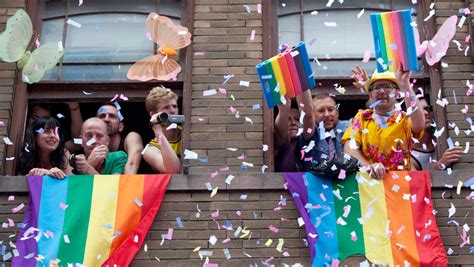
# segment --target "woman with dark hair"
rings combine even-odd
[[[20,175],[41,176],[48,175],[60,179],[64,178],[67,175],[72,174],[72,169],[68,162],[69,154],[64,145],[64,141],[63,132],[59,122],[54,117],[39,117],[30,124],[26,129],[23,149],[20,154],[18,170]]]

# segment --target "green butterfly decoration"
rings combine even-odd
[[[62,43],[61,41],[56,44],[54,43],[47,43],[32,51],[34,52],[26,51],[33,35],[33,28],[31,20],[27,13],[23,9],[18,9],[14,15],[8,19],[6,29],[0,36],[0,59],[6,62],[17,62],[18,69],[23,69],[22,74],[23,81],[31,84],[40,81],[43,77],[46,71],[50,70],[57,64],[64,53]]]

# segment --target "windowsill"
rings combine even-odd
[[[284,182],[282,173],[245,173],[241,174],[233,174],[236,176],[232,181],[231,185],[226,185],[225,180],[227,175],[221,175],[214,178],[212,184],[213,188],[217,187],[221,190],[284,190],[283,184]],[[205,184],[209,182],[209,175],[205,174],[197,174],[185,175],[180,174],[173,175],[168,186],[167,191],[208,191]],[[472,170],[455,170],[449,175],[444,171],[431,171],[431,176],[432,188],[443,188],[447,185],[457,186],[458,181],[464,182],[468,180],[472,177]],[[28,192],[28,187],[27,182],[24,176],[0,176],[0,193],[23,193]]]

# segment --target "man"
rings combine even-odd
[[[409,81],[410,77],[410,72],[400,72],[398,79],[393,72],[389,72],[379,73],[375,72],[372,77],[365,84],[365,89],[369,96],[373,109],[360,110],[343,136],[342,140],[345,144],[344,148],[344,152],[358,159],[361,165],[368,168],[372,177],[380,179],[385,177],[386,172],[390,170],[411,170],[410,153],[413,143],[413,138],[419,139],[423,134],[425,119],[423,111],[420,107]],[[407,112],[402,111],[396,101],[396,95],[403,95],[406,107],[407,105]]]
[[[412,158],[412,169],[421,170],[442,170],[451,166],[451,164],[457,161],[461,158],[463,151],[461,147],[457,146],[451,148],[446,150],[443,154],[441,158],[437,162],[433,160],[435,156],[435,145],[432,141],[436,139],[433,134],[434,126],[433,128],[431,124],[432,120],[432,107],[429,105],[424,97],[419,98],[420,103],[420,107],[422,108],[425,115],[425,128],[423,137],[417,142],[413,145]]]
[[[292,100],[287,98],[287,103],[278,105],[279,112],[275,121],[275,170],[278,172],[298,172],[303,171],[303,167],[299,159],[301,151],[300,147],[298,144],[298,132],[300,129],[300,112],[297,106],[292,106]],[[301,108],[305,115],[303,119],[303,127],[307,129],[314,127],[314,119],[313,110],[311,104],[311,94],[309,89],[297,97],[298,106]],[[301,135],[309,137],[311,131],[303,130]]]
[[[349,121],[340,121],[338,108],[333,97],[325,93],[322,93],[315,96],[312,103],[314,114],[314,122],[310,136],[303,139],[306,146],[314,146],[305,157],[311,160],[305,160],[305,169],[309,170],[309,164],[311,161],[320,163],[326,160],[330,160],[338,153],[343,153],[343,146],[341,142],[341,138],[349,124]]]
[[[170,115],[177,115],[179,112],[177,102],[178,96],[169,89],[159,87],[155,87],[150,92],[145,101],[147,111],[148,111],[151,118],[150,121],[150,126],[154,132],[155,138],[148,143],[143,155],[144,160],[146,161],[155,172],[162,173],[175,174],[180,172],[180,162],[179,158],[181,147],[181,143],[182,131],[181,127],[175,125],[168,122],[159,122],[157,119],[160,114],[164,112]]]
[[[109,152],[109,147],[108,149],[110,139],[108,135],[107,125],[101,120],[98,118],[94,117],[87,120],[83,123],[81,131],[82,145],[84,151],[84,155],[75,155],[75,169],[81,174],[122,174],[124,171],[124,167],[127,161],[127,155],[124,151]]]
[[[125,166],[124,174],[137,174],[140,165],[141,157],[141,152],[143,149],[143,143],[140,135],[135,132],[131,132],[124,138],[120,135],[124,129],[124,124],[119,117],[119,112],[116,106],[110,102],[105,102],[98,110],[96,116],[97,117],[106,123],[108,130],[108,134],[110,138],[109,147],[109,151],[125,151],[128,155],[128,160]]]

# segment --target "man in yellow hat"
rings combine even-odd
[[[360,164],[368,169],[372,177],[380,179],[385,177],[386,172],[392,170],[411,170],[410,151],[414,141],[422,136],[425,123],[425,117],[410,83],[410,72],[400,72],[397,78],[394,72],[375,73],[365,84],[365,89],[368,94],[371,105],[369,109],[359,111],[342,138],[344,145],[344,152],[358,159]],[[403,97],[407,110],[403,112],[396,100],[398,95]]]

